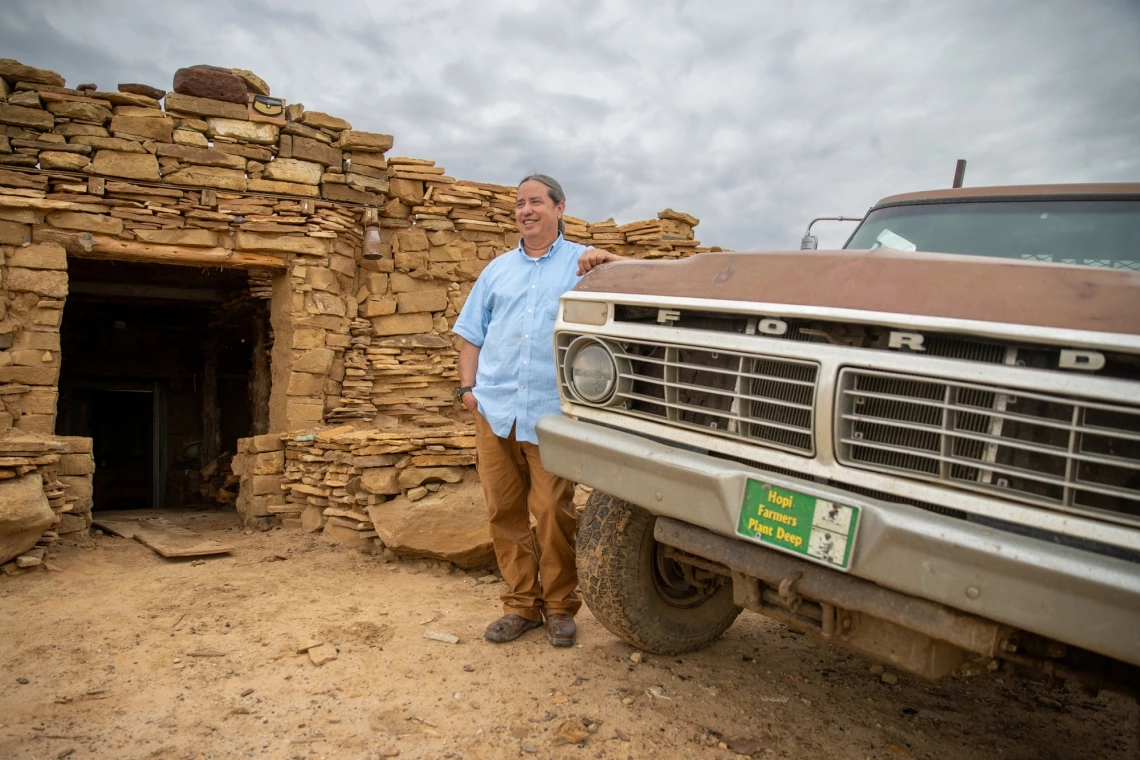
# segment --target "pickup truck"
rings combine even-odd
[[[1140,183],[947,189],[887,197],[871,208],[842,250],[698,254],[679,261],[620,261],[597,268],[561,299],[554,339],[563,412],[539,421],[540,452],[546,469],[594,489],[581,516],[577,548],[581,590],[594,616],[616,636],[650,653],[677,654],[709,645],[747,608],[928,679],[978,667],[1135,693],[1140,683]]]

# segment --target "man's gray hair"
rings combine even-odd
[[[548,189],[548,194],[554,205],[556,205],[565,201],[565,194],[559,182],[553,178],[547,175],[535,173],[529,175],[519,182],[519,186],[528,181],[536,181],[544,185]],[[565,221],[560,217],[558,220],[558,229],[560,234],[565,234]]]

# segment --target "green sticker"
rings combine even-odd
[[[858,523],[860,509],[750,479],[746,487],[737,533],[770,546],[806,557],[845,571],[849,566]]]

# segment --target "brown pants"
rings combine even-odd
[[[499,567],[508,588],[501,596],[505,614],[516,614],[535,622],[552,613],[575,615],[581,605],[577,592],[575,553],[577,518],[573,505],[573,483],[549,473],[541,465],[538,445],[516,441],[514,428],[507,439],[496,436],[485,419],[475,411],[477,466],[490,519],[491,536]],[[538,524],[534,535],[529,526],[531,513]]]

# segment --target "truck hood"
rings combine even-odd
[[[702,253],[676,261],[622,261],[594,268],[575,287],[575,292],[647,295],[837,308],[1101,332],[1140,335],[1140,272],[939,253],[905,252],[879,248],[874,251],[785,251],[758,253]]]

